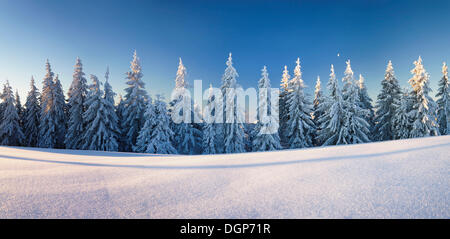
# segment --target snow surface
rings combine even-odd
[[[223,155],[177,156],[46,149],[11,147],[0,147],[0,218],[450,218],[450,136],[433,137],[344,146]]]

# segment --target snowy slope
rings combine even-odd
[[[346,146],[341,146],[272,152],[206,156],[169,156],[85,151],[55,150],[12,147],[0,147],[0,218],[368,218],[450,218],[450,136],[435,137]]]

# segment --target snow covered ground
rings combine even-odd
[[[0,218],[450,218],[450,136],[434,137],[356,145],[271,152],[205,156],[171,156],[42,149],[14,147],[0,147]]]

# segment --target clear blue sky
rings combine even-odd
[[[142,61],[146,88],[152,95],[163,92],[167,97],[173,87],[179,56],[183,59],[188,71],[188,80],[204,79],[204,89],[211,83],[218,87],[228,53],[232,51],[235,66],[240,75],[239,82],[243,87],[256,87],[262,66],[267,65],[273,86],[278,86],[284,65],[288,65],[291,74],[297,57],[301,59],[305,81],[311,94],[318,74],[324,82],[328,80],[330,64],[334,64],[339,77],[342,77],[346,59],[351,59],[353,69],[356,75],[361,73],[365,76],[370,95],[374,98],[379,91],[387,61],[392,59],[398,79],[406,87],[413,61],[421,54],[425,67],[431,75],[431,86],[435,91],[442,63],[450,57],[450,1],[379,0],[367,1],[243,1],[169,1],[49,0],[0,0],[0,83],[4,83],[6,79],[25,97],[31,75],[35,76],[39,89],[45,72],[44,61],[49,59],[55,73],[59,73],[66,93],[72,79],[73,66],[78,55],[82,60],[85,72],[103,77],[107,65],[110,66],[112,86],[116,92],[123,93],[125,72],[129,70],[132,53],[135,48]]]

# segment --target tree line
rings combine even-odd
[[[204,123],[215,121],[210,119],[197,123],[174,123],[170,115],[184,98],[174,98],[167,105],[165,99],[157,94],[154,99],[146,93],[140,61],[135,51],[126,80],[125,96],[119,96],[119,103],[115,103],[115,94],[109,82],[109,69],[106,70],[103,83],[94,75],[89,75],[92,83],[88,84],[80,58],[76,59],[72,81],[66,98],[58,75],[53,73],[50,63],[46,61],[46,74],[43,80],[41,92],[36,88],[35,78],[31,78],[30,87],[25,104],[21,104],[18,92],[14,94],[8,80],[4,85],[0,98],[0,145],[89,150],[135,152],[170,154],[202,154],[234,153],[252,151],[267,151],[288,148],[301,148],[319,146],[361,143],[450,134],[450,113],[448,69],[444,62],[435,102],[430,95],[429,78],[420,57],[414,63],[408,89],[402,89],[395,75],[392,61],[388,62],[381,89],[374,105],[367,92],[363,76],[356,79],[348,59],[341,87],[332,64],[325,94],[318,76],[313,97],[306,93],[299,58],[291,77],[286,65],[282,74],[278,105],[271,105],[270,95],[259,96],[259,101],[269,105],[257,105],[267,110],[268,120],[261,120],[259,113],[255,124],[242,123],[238,119],[244,117],[233,96],[226,96],[226,90],[239,88],[237,81],[239,75],[233,65],[231,52],[227,60],[220,90],[223,94],[223,99],[217,99],[210,85],[205,109],[210,118],[224,117],[220,104],[235,108],[230,116],[234,123]],[[175,89],[183,89],[187,87],[185,67],[180,59],[175,81]],[[258,85],[259,90],[271,88],[268,70],[264,65]],[[191,111],[182,113],[192,118],[204,116],[192,101]],[[279,129],[268,133],[267,129]]]

